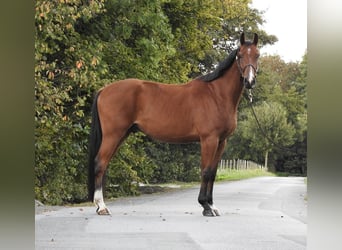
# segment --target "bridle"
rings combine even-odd
[[[253,65],[254,64],[249,64],[245,65],[245,67],[243,69],[241,68],[240,59],[237,59],[238,67],[242,78],[243,77],[244,79],[243,75],[247,67],[252,67],[253,71],[254,69],[255,77],[257,76],[258,68]]]
[[[252,68],[254,72],[255,80],[256,81],[257,74],[258,70],[258,67],[256,67],[252,64],[249,64],[245,65],[242,69],[240,61],[241,57],[236,56],[236,59],[238,67],[240,74],[240,76],[244,85],[247,87],[245,84],[245,79],[247,79],[243,76],[245,71],[248,67],[251,67]],[[251,85],[250,87],[252,87]]]

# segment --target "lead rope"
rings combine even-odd
[[[251,108],[253,115],[259,128],[263,135],[271,144],[280,149],[285,150],[289,152],[297,152],[295,151],[290,149],[282,146],[275,143],[272,138],[270,138],[262,127],[256,114],[254,108],[252,104],[253,104],[253,97],[252,90],[250,89],[248,89],[248,93],[244,94],[244,96],[247,100],[250,108]]]

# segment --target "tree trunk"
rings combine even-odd
[[[265,160],[264,165],[267,170],[268,167],[268,155],[269,151],[267,150],[266,149],[265,156]]]

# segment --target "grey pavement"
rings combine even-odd
[[[187,189],[158,194],[143,195],[138,197],[121,198],[106,204],[112,212],[112,216],[97,216],[94,206],[72,207],[44,207],[36,210],[35,223],[35,239],[36,249],[146,249],[151,250],[178,249],[206,249],[225,250],[232,249],[289,250],[306,249],[307,221],[307,210],[305,198],[306,186],[302,177],[260,177],[239,181],[214,183],[214,201],[222,215],[218,217],[203,217],[201,207],[197,204],[198,186]]]

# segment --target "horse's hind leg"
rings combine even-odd
[[[97,207],[97,213],[100,215],[110,215],[110,210],[106,206],[104,202],[103,195],[103,182],[107,167],[113,155],[117,150],[121,143],[125,137],[125,133],[119,133],[115,134],[113,134],[104,136],[98,153],[96,158],[95,175],[95,183],[94,202]]]

